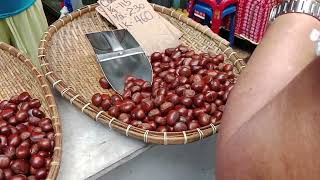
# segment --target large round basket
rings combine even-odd
[[[9,99],[11,96],[19,94],[22,92],[27,92],[34,98],[38,98],[41,102],[41,110],[45,112],[47,116],[52,120],[52,124],[54,128],[55,138],[55,143],[54,152],[50,166],[49,174],[46,179],[49,180],[53,180],[57,177],[59,170],[61,159],[61,142],[62,144],[60,121],[59,116],[53,95],[51,93],[50,87],[47,82],[43,75],[32,65],[31,61],[22,54],[15,48],[0,41],[0,77],[1,81],[0,86],[1,89],[0,94],[0,99]]]
[[[90,104],[91,96],[98,92],[105,92],[113,95],[114,90],[103,90],[99,85],[98,81],[103,75],[96,62],[95,55],[89,42],[85,37],[85,33],[111,30],[115,28],[95,11],[96,4],[83,8],[60,19],[51,25],[42,38],[39,50],[39,58],[42,69],[46,77],[51,83],[61,94],[65,98],[72,104],[91,117],[96,121],[101,123],[119,132],[148,143],[163,144],[184,144],[196,141],[212,135],[216,132],[219,123],[193,130],[182,132],[173,132],[163,133],[151,131],[146,131],[142,129],[128,125],[112,117]],[[239,58],[236,52],[230,47],[228,42],[212,32],[208,27],[203,26],[188,18],[170,9],[156,5],[152,5],[154,9],[175,26],[183,32],[182,42],[186,45],[198,52],[207,52],[215,54],[223,53],[225,55],[226,63],[232,63],[235,67],[234,73],[238,76],[241,71],[245,66],[245,62]]]

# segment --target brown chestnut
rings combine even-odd
[[[179,68],[178,73],[180,76],[188,77],[191,76],[191,72],[192,74],[191,69],[189,66],[183,66]]]
[[[19,159],[12,161],[12,162],[10,166],[11,170],[16,174],[28,174],[29,170],[30,167],[28,162],[26,160]]]
[[[148,124],[153,128],[151,129],[152,131],[156,130],[157,126],[157,124],[153,121],[149,121]]]
[[[175,90],[177,95],[182,96],[184,91],[185,90],[187,89],[183,86],[180,86],[175,89],[177,90]]]
[[[48,151],[39,151],[38,154],[39,155],[45,158],[48,157],[50,157],[50,152]]]
[[[158,97],[157,95],[153,101],[155,106],[158,107],[162,105],[165,101],[165,96],[163,95],[158,95]]]
[[[110,87],[110,85],[106,78],[102,77],[99,79],[99,82],[100,86],[104,89],[109,89]]]
[[[31,97],[28,92],[22,92],[18,97],[19,102],[25,102],[30,100],[31,98]]]
[[[118,118],[119,120],[125,123],[129,124],[130,122],[130,115],[125,113],[121,113]]]
[[[26,140],[27,139],[31,136],[31,133],[29,131],[25,130],[26,131],[22,131],[20,134],[20,137],[22,141]]]
[[[129,113],[134,109],[135,105],[133,101],[124,101],[120,106],[119,108],[121,112],[125,113]]]
[[[28,114],[26,111],[18,111],[15,116],[17,121],[20,123],[25,122],[27,119],[29,115]]]
[[[183,92],[183,96],[189,98],[193,98],[196,94],[196,92],[194,90],[190,89],[185,89]]]
[[[142,89],[142,91],[150,91],[152,88],[152,86],[150,82],[146,81],[145,81],[141,87]]]
[[[15,148],[11,146],[5,146],[7,147],[3,147],[3,150],[2,148],[4,155],[5,155],[11,159],[13,159],[15,156]]]
[[[6,136],[2,135],[0,135],[0,147],[4,147],[7,146],[8,141]]]
[[[1,116],[0,117],[0,127],[7,126],[9,124],[7,122],[1,119]],[[0,109],[0,114],[1,114],[1,110]]]
[[[151,109],[153,110],[149,111],[148,116],[149,119],[153,119],[157,116],[161,116],[159,115],[161,114],[159,109],[155,108],[156,109]]]
[[[2,135],[9,136],[11,133],[11,128],[10,130],[9,126],[2,126],[0,129],[0,134]]]
[[[33,155],[30,160],[30,165],[34,168],[38,169],[44,167],[45,163],[45,160],[42,156],[38,155]]]
[[[30,149],[31,156],[32,155],[37,154],[39,151],[39,145],[37,144],[33,144]]]
[[[100,106],[102,102],[102,98],[100,93],[97,93],[93,95],[91,99],[93,105],[97,107],[101,107]]]
[[[142,110],[144,109],[138,108],[137,108],[133,110],[131,114],[132,118],[139,120],[143,120],[146,116],[144,111]]]
[[[9,167],[10,163],[11,159],[10,161],[10,158],[5,155],[0,155],[0,167],[1,169],[5,169]]]
[[[104,111],[108,111],[112,104],[111,99],[106,99],[101,102],[101,107]]]
[[[187,57],[188,58],[193,56],[194,54],[195,56],[195,52],[192,50],[189,51],[185,53],[185,57]]]
[[[211,123],[210,120],[210,115],[203,113],[201,113],[198,118],[199,121],[198,121],[201,126],[206,126],[210,124]]]
[[[172,94],[169,95],[169,93],[166,97],[166,101],[170,102],[175,105],[179,103],[179,96],[176,94],[172,93]]]
[[[21,143],[21,139],[19,135],[17,134],[11,134],[8,138],[8,145],[11,146],[16,147]]]
[[[151,62],[154,62],[162,59],[162,57],[161,53],[157,52],[154,52],[151,56]]]
[[[117,94],[115,94],[111,96],[111,100],[112,104],[116,104],[116,102],[120,102],[122,100],[121,97]]]
[[[27,111],[29,111],[30,107],[31,108],[28,102],[22,102],[20,105],[20,110]]]
[[[8,169],[2,169],[5,176],[5,179],[8,179],[12,177],[13,175],[14,177],[14,174],[10,168],[6,168]]]
[[[2,112],[0,113],[0,117],[1,117],[5,120],[7,120],[13,116],[14,116],[14,110],[10,109],[6,109],[2,110]]]
[[[133,102],[137,104],[140,103],[143,98],[140,92],[137,92],[133,94],[131,99],[132,99]]]
[[[18,124],[18,121],[17,121],[15,116],[13,116],[8,119],[8,123],[11,125],[13,125],[13,126]]]
[[[223,71],[226,72],[232,71],[233,69],[233,65],[229,64],[225,64],[223,67]]]
[[[39,99],[33,99],[29,102],[29,106],[32,108],[40,108],[41,107],[41,103]]]
[[[48,139],[46,138],[42,138],[44,139],[39,140],[37,144],[38,144],[40,150],[46,151],[50,151],[52,147],[51,146],[51,141]]]
[[[39,118],[44,118],[45,116],[45,114],[40,110],[36,108],[35,108],[33,109],[32,110],[32,115]]]
[[[214,124],[218,121],[217,118],[217,117],[212,116],[210,117],[210,121],[213,125]]]
[[[42,131],[45,132],[49,132],[53,131],[53,127],[51,123],[46,123],[48,124],[43,124],[41,127]]]
[[[25,175],[19,174],[17,175],[12,176],[7,180],[27,180],[27,177]]]
[[[224,102],[222,100],[218,99],[216,99],[215,102],[216,105],[219,106],[224,105]]]
[[[17,95],[13,96],[12,96],[9,101],[11,103],[13,103],[17,105],[20,103],[19,100],[19,96]],[[0,108],[1,110],[1,106]]]
[[[169,74],[165,76],[164,79],[166,83],[173,83],[175,81],[176,77],[172,74]]]
[[[152,126],[148,123],[142,123],[138,125],[138,127],[143,129],[146,130],[152,130],[153,129]]]
[[[176,132],[180,132],[188,130],[188,129],[187,125],[183,122],[177,122],[174,126],[174,131]]]
[[[200,115],[205,113],[206,111],[206,109],[204,108],[195,108],[191,111],[193,111],[193,116],[195,117],[199,117]]]
[[[21,146],[22,147],[26,147],[30,148],[31,144],[31,140],[29,139],[27,139],[23,141],[19,146],[20,147]]]
[[[213,91],[218,92],[219,92],[221,88],[221,84],[219,80],[214,80],[210,82],[210,86]]]
[[[146,112],[148,112],[154,108],[154,104],[152,100],[148,99],[145,99],[141,101],[141,105],[142,109]]]
[[[171,110],[166,117],[167,123],[168,125],[173,126],[174,126],[179,119],[180,118],[180,114],[175,110]]]
[[[174,108],[174,107],[173,103],[169,102],[163,102],[165,103],[161,104],[160,108],[160,112],[164,114],[168,113],[168,112]]]
[[[5,105],[5,109],[11,109],[15,112],[18,110],[17,105],[13,103],[9,103]]]
[[[170,63],[172,60],[173,59],[167,56],[166,56],[162,57],[162,58],[161,62],[164,63]]]
[[[203,89],[206,84],[205,85],[204,81],[200,80],[200,81],[192,83],[191,86],[191,88],[197,92],[202,92]]]
[[[132,120],[130,123],[131,125],[137,127],[141,124],[142,124],[142,121]]]
[[[222,112],[218,111],[215,111],[212,116],[216,117],[218,121],[221,120],[222,116]]]
[[[221,63],[225,62],[224,61],[224,55],[220,54],[216,56],[217,60]]]
[[[38,142],[39,141],[46,136],[46,134],[42,132],[32,132],[31,135],[30,140],[33,142]]]
[[[187,98],[181,97],[180,99],[180,103],[187,107],[188,107],[192,106],[193,102],[191,98]]]
[[[0,108],[1,110],[5,109],[5,106],[10,102],[6,100],[2,100],[4,101],[0,101]]]
[[[167,127],[165,126],[160,126],[155,130],[158,132],[167,132]]]
[[[144,98],[142,99],[151,98],[151,93],[149,92],[141,92],[141,96]]]
[[[158,124],[160,125],[164,125],[162,126],[166,125],[166,118],[160,116],[156,116],[154,121]]]
[[[217,99],[218,95],[215,91],[207,91],[206,93],[205,91],[204,97],[205,101],[209,102],[209,103],[213,102]]]
[[[29,157],[30,155],[30,149],[28,147],[20,146],[17,148],[16,149],[16,157],[19,159],[25,159]]]
[[[0,180],[2,180],[6,179],[5,175],[2,169],[0,169]]]
[[[140,86],[136,85],[134,87],[133,85],[130,89],[132,93],[139,92],[140,92],[142,88]]]
[[[194,105],[198,107],[202,107],[204,104],[204,99],[205,99],[203,94],[197,94],[193,99],[193,101]]]
[[[195,129],[200,128],[200,123],[199,125],[198,121],[192,121],[188,123],[188,129],[191,130]]]
[[[41,119],[33,116],[30,116],[28,119],[28,121],[31,125],[38,126],[39,122],[40,124]]]
[[[46,178],[48,173],[45,168],[40,168],[42,169],[38,169],[36,172],[35,177],[38,179],[45,179]]]
[[[118,118],[118,117],[120,114],[120,110],[117,106],[113,106],[109,108],[108,113],[109,115],[114,117],[117,118]]]
[[[169,48],[165,50],[165,55],[170,56],[172,55],[175,50],[175,48]]]
[[[176,60],[181,57],[182,53],[180,51],[176,51],[172,53],[171,58],[174,60]]]

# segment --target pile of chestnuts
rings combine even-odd
[[[50,166],[54,145],[54,132],[51,119],[47,118],[44,112],[40,110],[41,102],[37,99],[32,99],[28,92],[24,92],[19,95],[13,96],[8,100],[4,100],[0,101],[0,180],[8,179],[9,180],[31,180],[46,179]]]
[[[228,96],[234,85],[235,81],[235,76],[233,72],[233,65],[229,64],[224,64],[224,55],[212,56],[206,53],[199,54],[185,46],[178,46],[180,47],[166,49],[164,53],[156,52],[151,55],[150,59],[153,70],[153,84],[134,77],[127,77],[125,80],[125,88],[122,96],[116,94],[111,96],[99,93],[93,95],[91,100],[94,105],[106,111],[109,115],[119,119],[123,122],[146,130],[162,132],[178,132],[191,130],[217,123],[221,119]],[[99,82],[102,88],[107,89],[111,87],[105,78],[101,78]]]

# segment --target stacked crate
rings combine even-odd
[[[261,40],[266,30],[270,13],[273,7],[280,3],[280,0],[239,0],[238,9],[237,8],[236,27],[236,35],[246,39],[252,42],[253,43],[258,44]]]

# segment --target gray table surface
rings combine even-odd
[[[58,180],[71,180],[92,179],[96,179],[104,175],[108,172],[138,155],[151,147],[141,142],[124,136],[92,120],[64,99],[54,91],[53,91],[61,118],[62,124],[62,135],[63,139],[62,150],[62,161],[58,178]]]

